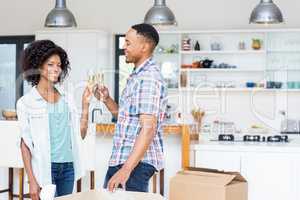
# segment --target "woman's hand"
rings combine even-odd
[[[85,105],[89,105],[91,99],[93,94],[92,91],[93,90],[89,87],[86,87],[83,93],[82,98],[82,104]]]
[[[30,196],[32,200],[37,200],[41,199],[39,197],[40,191],[40,187],[36,181],[35,180],[31,180],[33,181],[30,181],[29,186],[29,190]]]

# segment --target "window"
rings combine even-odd
[[[30,42],[34,41],[34,36],[0,36],[0,96],[3,98],[0,98],[0,109],[15,109],[15,105],[19,97],[23,95],[23,79],[21,75],[20,57],[23,50]]]
[[[126,83],[128,77],[132,71],[134,66],[131,64],[126,63],[126,60],[123,47],[124,45],[125,39],[125,35],[116,35],[115,38],[115,63],[116,63],[115,68],[116,73],[115,74],[115,101],[118,102],[120,93],[125,87]]]

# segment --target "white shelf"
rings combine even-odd
[[[180,54],[178,52],[174,53],[156,53],[158,52],[154,53],[154,56],[174,56],[172,55],[176,56],[174,55],[178,56]]]
[[[259,69],[245,69],[229,68],[182,68],[179,70],[189,72],[262,72],[265,70]]]
[[[291,68],[287,69],[286,68],[284,69],[266,69],[266,71],[276,71],[281,72],[279,71],[285,72],[296,71],[300,71],[300,68],[296,68],[292,69],[294,68],[290,69]]]
[[[193,88],[189,87],[191,88],[180,88],[179,91],[188,92],[220,92],[224,91],[229,92],[300,92],[300,89],[275,89],[257,88]]]
[[[168,92],[173,92],[171,93],[175,92],[178,92],[180,90],[177,88],[168,88],[168,90],[167,88]]]
[[[300,53],[300,50],[267,50],[267,53]]]
[[[186,55],[196,55],[194,54],[198,55],[205,54],[203,55],[208,54],[220,54],[218,55],[226,54],[224,55],[231,54],[264,54],[267,52],[264,50],[244,50],[228,51],[221,51],[223,50],[217,51],[218,50],[214,51],[203,51],[199,50],[201,51],[180,51],[181,54]]]

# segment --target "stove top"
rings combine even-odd
[[[247,135],[239,136],[231,134],[222,134],[218,135],[217,141],[223,141],[242,142],[261,142],[278,143],[285,143],[289,142],[289,139],[287,135]]]

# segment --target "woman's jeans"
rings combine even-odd
[[[74,173],[73,162],[69,162],[67,163],[51,163],[52,177],[52,184],[56,185],[56,193],[55,195],[56,197],[70,194],[73,192],[74,182]]]

